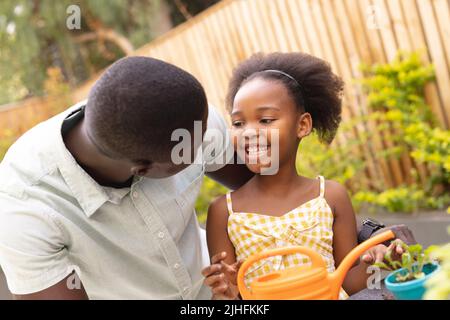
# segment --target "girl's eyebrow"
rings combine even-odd
[[[280,111],[280,108],[273,106],[261,106],[256,108],[258,112],[269,110]],[[242,111],[233,111],[230,116],[242,114]]]
[[[280,108],[273,106],[260,106],[262,107],[258,107],[257,110],[257,111],[261,111],[270,110],[280,111]]]

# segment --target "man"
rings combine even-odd
[[[199,163],[187,164],[174,164],[171,151],[178,142],[171,139],[175,129],[183,129],[195,134],[194,121],[201,121],[204,135],[206,128],[220,130],[225,137],[226,124],[215,109],[208,106],[205,93],[199,82],[190,74],[174,66],[159,60],[143,57],[129,57],[121,60],[112,65],[97,82],[90,92],[87,103],[81,103],[31,129],[11,147],[0,166],[0,264],[6,276],[9,289],[17,299],[208,299],[212,295],[202,283],[201,269],[209,263],[204,251],[206,244],[196,219],[194,205],[204,173],[233,190],[245,183],[252,176],[245,166],[236,164],[225,157],[231,146],[230,141],[215,146],[214,151]],[[192,151],[201,150],[201,140],[192,139]]]

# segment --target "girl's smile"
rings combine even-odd
[[[246,156],[245,159],[246,163],[255,164],[269,164],[266,159],[269,159],[271,155],[270,152],[270,145],[268,144],[263,145],[257,144],[246,144],[245,147]]]

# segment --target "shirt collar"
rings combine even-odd
[[[121,200],[129,193],[130,188],[115,189],[115,188],[104,187],[97,183],[76,161],[73,156],[66,147],[62,135],[61,130],[64,119],[85,107],[86,101],[82,101],[67,110],[64,114],[57,126],[58,130],[55,135],[57,138],[56,144],[57,148],[57,164],[60,172],[68,186],[77,200],[80,206],[88,218],[92,216],[105,202],[109,201],[115,204],[120,204]]]

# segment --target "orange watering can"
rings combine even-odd
[[[342,261],[336,271],[330,274],[327,271],[325,262],[319,254],[309,248],[298,246],[274,249],[250,256],[242,265],[238,273],[238,288],[243,299],[250,300],[337,300],[341,286],[348,271],[352,267],[354,263],[365,251],[378,244],[394,238],[395,234],[389,230],[371,238],[355,247]],[[294,254],[296,253],[307,255],[311,260],[311,266],[305,266],[295,267],[277,271],[267,274],[252,281],[249,290],[245,284],[244,279],[245,273],[252,264],[257,261],[272,256]]]

